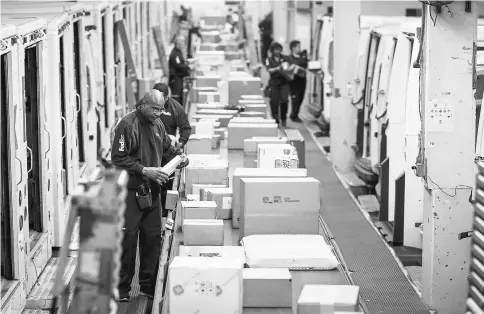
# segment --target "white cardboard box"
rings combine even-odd
[[[214,133],[214,127],[215,121],[213,120],[206,120],[202,119],[194,124],[195,130],[195,135],[201,136],[204,137],[212,137]]]
[[[260,99],[264,100],[264,97],[260,94],[256,94],[254,95],[241,95],[241,99],[244,100],[260,100]]]
[[[264,104],[247,104],[245,107],[245,111],[243,112],[257,112],[265,114],[267,113],[267,106]]]
[[[224,242],[224,233],[223,220],[211,219],[184,219],[183,224],[183,236],[184,244],[190,246],[197,246],[210,245],[214,246],[216,245],[223,246]]]
[[[289,144],[274,144],[259,143],[257,146],[257,159],[259,168],[275,168],[276,162],[277,157],[287,155],[295,154],[296,152],[295,148]]]
[[[340,285],[305,285],[298,300],[298,313],[303,314],[321,313],[314,311],[319,310],[324,312],[324,307],[334,307],[335,311],[358,311],[358,302],[359,286]],[[333,313],[332,311],[327,313]]]
[[[244,140],[256,136],[278,136],[277,124],[241,123],[234,123],[230,122],[228,126],[228,149],[244,149]]]
[[[280,156],[276,157],[275,162],[275,168],[299,168],[299,160],[297,155],[293,155],[287,156],[289,155],[283,155],[285,156]]]
[[[211,154],[212,140],[211,136],[201,135],[192,135],[189,139],[187,143],[187,154]]]
[[[240,222],[240,199],[241,195],[240,190],[240,182],[241,178],[266,178],[289,177],[307,177],[307,169],[272,169],[250,168],[235,168],[233,175],[232,185],[233,193],[233,198],[232,202],[233,210],[232,212],[233,216],[232,220],[234,228],[239,228]]]
[[[223,127],[227,127],[229,122],[233,117],[233,115],[215,115],[207,114],[201,113],[203,114],[197,114],[191,117],[196,121],[198,121],[202,119],[212,119],[217,121],[220,122],[220,126]]]
[[[223,159],[217,155],[204,155],[194,154],[188,156],[190,163],[185,169],[185,188],[187,194],[192,194],[192,184],[202,184],[221,185],[228,186],[228,159]]]
[[[216,219],[216,202],[200,201],[182,201],[181,204],[183,212],[183,220],[188,219]]]
[[[265,112],[249,111],[245,111],[240,113],[240,117],[255,118],[253,117],[261,118],[265,118],[267,115],[267,113]]]
[[[179,248],[179,256],[204,257],[218,257],[230,259],[240,259],[245,265],[245,253],[243,247],[239,246],[184,246],[182,244]]]
[[[169,295],[169,314],[223,314],[242,313],[243,301],[242,297],[243,289],[243,279],[242,274],[243,268],[243,264],[240,260],[234,259],[199,257],[186,257],[176,256],[169,267],[168,293]]]
[[[314,178],[307,177],[305,178],[242,178],[240,186],[240,228],[239,235],[240,239],[246,236],[257,234],[319,234],[320,188],[320,182]]]
[[[206,195],[203,194],[203,190],[207,188],[226,188],[226,185],[222,185],[206,184],[193,184],[192,187],[192,194],[194,194],[199,195],[199,199],[202,201],[206,201]]]
[[[201,197],[203,193],[204,200],[211,201],[215,201],[217,205],[217,216],[216,214],[217,219],[230,219],[232,216],[232,201],[233,197],[232,188],[204,188],[201,193]]]
[[[263,308],[292,308],[292,278],[288,268],[245,268],[243,272],[244,285],[243,302],[244,307]]]
[[[253,137],[253,138],[244,140],[244,167],[248,168],[252,168],[257,164],[253,162],[257,159],[257,145],[262,143],[271,144],[287,144],[287,138],[272,137],[272,138],[268,137],[264,138],[257,138]]]

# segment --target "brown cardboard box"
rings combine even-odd
[[[207,201],[206,196],[207,196],[205,190],[211,188],[227,188],[227,186],[218,184],[219,185],[209,184],[193,184],[192,187],[192,194],[195,194],[199,196],[199,200],[202,201]]]
[[[251,168],[237,168],[234,170],[232,183],[233,195],[232,205],[233,207],[232,213],[233,217],[232,220],[234,228],[239,228],[240,222],[240,207],[241,203],[240,182],[242,178],[278,178],[301,177],[307,177],[307,169],[273,169]]]
[[[185,189],[187,194],[192,194],[192,185],[197,183],[202,184],[211,184],[228,186],[228,163],[227,159],[223,159],[216,155],[199,155],[196,154],[188,156],[190,163],[185,169]]]
[[[292,285],[291,274],[287,268],[245,268],[243,274],[244,285],[243,300],[243,307],[266,308],[292,308]]]
[[[253,95],[241,95],[241,99],[244,100],[263,100],[265,101],[263,96],[260,94],[257,94]]]
[[[217,88],[217,84],[222,78],[222,77],[218,75],[216,76],[196,76],[195,78],[195,82],[196,88],[205,87],[210,87]]]
[[[207,103],[220,102],[220,94],[217,92],[213,92],[199,91],[198,93],[198,97],[197,99],[199,103]],[[209,109],[208,109],[206,110],[211,110]]]
[[[244,167],[249,168],[256,167],[256,163],[253,162],[257,159],[257,146],[259,143],[276,144],[283,144],[287,143],[287,138],[281,138],[277,137],[269,138],[271,137],[263,138],[256,138],[252,137],[254,138],[244,140]]]
[[[267,119],[259,117],[235,117],[231,119],[230,123],[235,123],[242,124],[240,123],[255,124],[260,124],[258,123],[265,124],[274,124],[276,123],[274,119]]]
[[[238,114],[238,110],[220,109],[201,109],[203,110],[198,110],[196,114],[199,115],[230,115],[233,117],[237,116]]]
[[[248,105],[257,104],[261,104],[266,105],[265,99],[261,98],[257,99],[242,99],[238,101],[238,103],[239,105],[244,107]]]
[[[319,234],[320,186],[320,182],[313,178],[242,178],[240,186],[240,225],[239,238],[241,239],[246,236],[257,234]]]
[[[240,113],[240,117],[245,117],[254,118],[252,117],[265,118],[267,115],[267,113],[265,112],[245,111]]]
[[[276,137],[278,134],[277,124],[273,124],[243,123],[234,123],[230,122],[228,128],[228,149],[244,149],[244,140],[251,138],[254,136],[272,136]]]
[[[229,78],[228,84],[229,96],[229,104],[233,105],[237,105],[239,100],[240,100],[242,95],[260,94],[261,86],[261,80],[260,78],[244,76],[233,76]]]
[[[217,128],[214,130],[214,134],[219,135],[221,140],[225,139],[226,137],[227,128]]]
[[[217,206],[215,202],[211,201],[182,201],[181,203],[183,214],[183,220],[188,219],[216,219],[216,208]]]
[[[219,257],[233,259],[237,259],[242,260],[245,265],[245,253],[243,247],[239,246],[185,246],[181,245],[179,248],[179,256],[202,257]]]
[[[219,103],[199,103],[195,104],[191,104],[196,106],[197,111],[199,110],[208,109],[212,110],[214,109],[218,110],[222,110],[226,107],[223,104]]]
[[[224,239],[223,220],[209,219],[185,219],[183,222],[183,236],[184,244],[190,246],[203,246],[205,245],[214,246],[218,245],[223,247]]]
[[[267,105],[263,104],[248,104],[243,108],[245,108],[244,112],[257,112],[266,114],[267,112]]]
[[[340,285],[305,285],[298,300],[298,313],[303,314],[321,313],[315,311],[318,309],[324,313],[324,308],[326,307],[330,308],[332,306],[335,311],[358,311],[358,302],[359,286]],[[327,310],[327,313],[334,313]]]
[[[217,216],[216,214],[217,219],[230,219],[232,216],[232,201],[233,197],[232,188],[213,188],[209,187],[211,188],[206,188],[202,189],[201,194],[201,198],[203,194],[204,200],[211,201],[215,201],[217,205]]]
[[[186,153],[189,154],[210,154],[212,149],[212,138],[208,136],[200,135],[192,135],[189,139],[187,143],[187,148]]]
[[[196,114],[198,115],[193,115],[192,118],[196,121],[198,121],[202,119],[212,119],[219,122],[221,127],[227,127],[230,121],[233,117],[233,115],[218,115],[200,114]]]
[[[299,167],[301,168],[305,168],[305,141],[299,130],[295,129],[285,129],[285,132],[288,139],[289,143],[296,147],[297,152],[299,161]]]

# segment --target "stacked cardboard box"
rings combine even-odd
[[[244,140],[244,168],[257,168],[257,150],[258,144],[264,143],[269,144],[287,144],[287,138],[269,137],[252,137],[254,138]]]
[[[259,168],[276,168],[276,159],[282,159],[284,155],[288,157],[290,156],[297,155],[295,148],[291,144],[286,144],[258,143],[257,146],[257,163]]]
[[[274,137],[278,136],[277,124],[273,123],[244,123],[230,122],[228,126],[228,149],[244,149],[244,140],[249,139],[255,136],[265,136]]]

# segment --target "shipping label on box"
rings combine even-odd
[[[236,168],[233,175],[232,185],[233,191],[233,197],[232,204],[233,208],[232,213],[232,220],[234,228],[239,228],[240,222],[240,206],[241,202],[240,199],[241,195],[240,190],[240,182],[242,178],[266,178],[289,177],[307,177],[307,169],[274,169],[252,168]]]
[[[277,124],[261,124],[243,123],[239,124],[230,122],[228,128],[228,149],[244,149],[244,140],[251,138],[255,136],[270,136],[277,137],[278,133]]]
[[[293,155],[289,156],[285,155],[287,156],[282,156],[276,157],[275,164],[275,168],[298,168],[299,164],[299,163],[297,155]]]
[[[275,168],[275,161],[278,156],[288,156],[295,153],[295,150],[293,146],[289,144],[272,144],[260,143],[256,145],[258,151],[257,156],[258,164],[259,168]]]
[[[188,257],[176,256],[169,267],[168,293],[169,299],[169,313],[174,314],[214,314],[218,313],[229,314],[242,313],[243,276],[242,278],[243,264],[239,259],[231,259],[200,257]]]
[[[183,237],[185,245],[193,245],[197,246],[202,245],[218,245],[223,246],[224,242],[224,233],[223,220],[211,219],[184,219],[183,224]]]
[[[244,283],[243,304],[244,307],[262,308],[288,308],[292,307],[292,278],[288,268],[245,268],[243,274]]]
[[[257,234],[319,234],[320,186],[320,182],[313,178],[242,178],[240,185],[240,230],[239,235],[240,239],[246,236]]]

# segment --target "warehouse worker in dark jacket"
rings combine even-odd
[[[128,171],[129,175],[125,214],[125,230],[122,244],[123,250],[122,254],[119,287],[119,301],[129,301],[129,294],[134,273],[139,232],[139,248],[140,260],[139,281],[141,294],[148,297],[153,297],[157,273],[157,265],[160,253],[161,225],[161,217],[160,186],[169,179],[168,175],[161,170],[162,157],[170,160],[178,154],[184,159],[180,167],[188,165],[188,160],[184,154],[173,146],[159,117],[164,108],[164,99],[160,92],[153,91],[144,95],[143,99],[136,104],[135,110],[125,116],[117,125],[113,142],[111,155],[112,163],[118,168]]]
[[[286,127],[286,121],[288,108],[289,94],[290,93],[289,86],[289,76],[284,72],[285,66],[289,67],[289,58],[282,54],[282,45],[276,42],[273,42],[270,48],[271,56],[267,58],[265,62],[267,69],[270,74],[269,86],[270,90],[270,103],[272,118],[276,120],[277,123],[281,122],[282,127]]]
[[[183,105],[183,78],[190,75],[190,68],[186,63],[181,50],[184,46],[184,42],[185,40],[183,36],[177,36],[175,39],[175,46],[170,54],[169,63],[169,85],[173,93],[173,98]]]
[[[290,90],[292,107],[290,119],[294,122],[302,122],[298,116],[304,98],[306,87],[306,69],[308,65],[307,53],[301,53],[301,44],[299,40],[295,40],[290,43],[291,54],[289,57],[290,63],[291,61],[291,66],[295,67],[295,74],[294,78],[290,83]]]
[[[163,83],[158,83],[154,85],[153,89],[162,93],[165,101],[165,109],[160,116],[160,118],[164,125],[165,129],[169,135],[176,136],[177,128],[179,131],[179,138],[176,147],[182,151],[191,134],[192,130],[186,113],[183,107],[177,101],[170,97],[169,86]],[[162,204],[165,206],[167,191],[172,188],[174,179],[171,179],[162,186],[161,197]],[[163,217],[167,217],[168,210],[164,208]],[[163,159],[163,165],[168,161]]]

